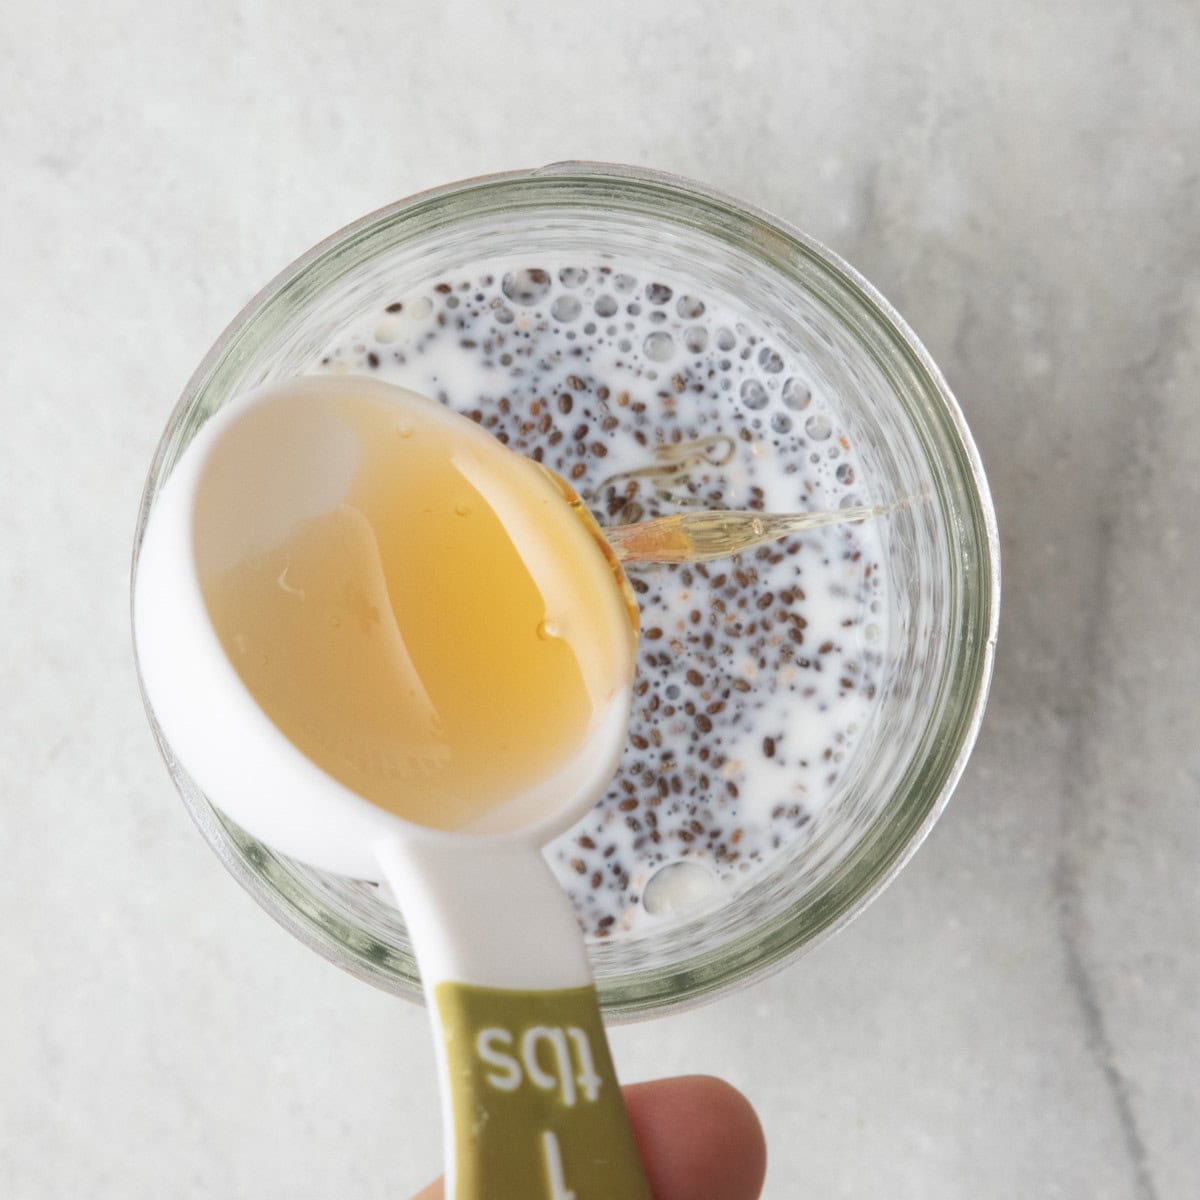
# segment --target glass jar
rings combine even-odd
[[[891,576],[888,661],[873,717],[838,786],[829,821],[794,854],[782,853],[746,887],[731,891],[721,907],[642,936],[595,941],[589,945],[602,1005],[610,1018],[656,1013],[710,997],[777,967],[849,921],[894,878],[941,813],[964,767],[980,724],[991,670],[998,613],[998,541],[983,469],[960,411],[928,354],[889,304],[850,267],[812,240],[757,210],[686,180],[619,165],[570,163],[455,183],[396,203],[347,226],[289,266],[245,307],[196,370],[170,420],[149,473],[137,530],[137,546],[158,491],[191,438],[213,412],[254,385],[302,372],[353,321],[405,287],[479,258],[567,252],[620,257],[682,272],[715,294],[732,296],[823,379],[870,466],[872,502],[897,505],[888,524],[886,551]],[[162,751],[189,812],[230,872],[283,927],[349,972],[411,1000],[421,1000],[418,976],[401,918],[374,885],[327,875],[286,859],[246,835],[212,806],[179,765],[155,725]]]

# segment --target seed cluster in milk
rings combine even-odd
[[[373,374],[429,395],[472,417],[510,447],[543,462],[573,483],[601,525],[626,523],[685,509],[734,508],[774,512],[816,511],[871,502],[853,445],[816,378],[749,319],[669,274],[620,263],[545,260],[477,262],[388,300],[322,355],[313,370]],[[869,522],[820,529],[708,565],[638,567],[629,572],[641,609],[642,633],[627,750],[608,793],[587,817],[549,848],[550,862],[573,898],[586,932],[600,938],[643,929],[708,903],[808,836],[833,795],[875,700],[886,640],[883,553],[878,529]]]

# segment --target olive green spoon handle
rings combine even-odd
[[[469,850],[407,840],[380,842],[375,852],[403,910],[420,968],[435,1038],[442,1096],[447,1200],[609,1200],[651,1200],[600,1017],[596,994],[572,904],[539,852],[520,845]]]

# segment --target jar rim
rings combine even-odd
[[[650,1015],[695,1005],[752,977],[761,978],[839,930],[879,895],[909,860],[946,807],[966,765],[982,721],[992,671],[999,616],[999,541],[995,515],[983,466],[961,410],[931,356],[894,307],[860,273],[830,249],[771,213],[689,179],[640,167],[590,161],[566,161],[541,167],[472,177],[424,190],[364,215],[326,237],[275,275],[234,317],[193,372],[171,414],[148,474],[137,521],[132,572],[154,496],[178,453],[207,414],[204,400],[236,355],[242,338],[329,258],[432,207],[526,191],[564,195],[579,187],[601,196],[623,189],[701,212],[748,240],[747,246],[802,286],[825,285],[820,296],[872,354],[899,393],[915,389],[940,423],[965,506],[960,535],[976,551],[960,616],[971,637],[961,647],[966,660],[950,659],[965,679],[961,704],[942,735],[924,804],[880,853],[871,836],[893,806],[885,805],[858,844],[802,905],[799,901],[745,935],[673,968],[668,978],[642,971],[599,980],[601,1003],[610,1017]],[[308,945],[359,977],[414,1000],[420,998],[416,972],[384,972],[377,948],[352,946],[354,931],[342,927],[309,896],[297,896],[271,868],[270,861],[201,795],[184,793],[185,805],[223,864],[273,918]],[[172,758],[147,702],[147,711],[161,750],[183,792]],[[790,273],[783,260],[793,254]]]

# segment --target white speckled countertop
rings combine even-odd
[[[223,872],[176,800],[142,717],[127,638],[127,564],[139,489],[162,424],[189,373],[230,317],[281,266],[348,219],[422,187],[480,172],[578,157],[634,162],[692,175],[778,212],[841,252],[896,302],[957,391],[990,473],[1003,537],[1005,597],[993,700],[978,748],[950,811],[896,885],[847,931],[770,981],[698,1012],[614,1034],[624,1077],[709,1070],[737,1082],[760,1108],[771,1147],[768,1198],[1184,1200],[1200,1187],[1200,642],[1196,635],[1200,485],[1200,11],[1192,0],[897,4],[415,3],[63,3],[0,10],[0,406],[0,681],[0,851],[0,1194],[5,1200],[402,1197],[439,1169],[439,1135],[425,1015],[341,974],[280,931]]]

